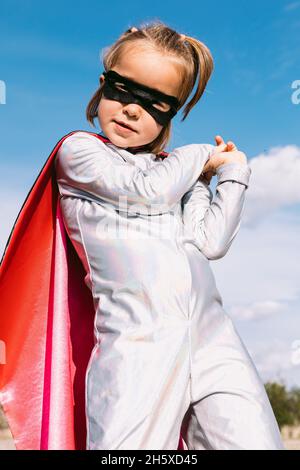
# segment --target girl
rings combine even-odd
[[[171,120],[188,98],[198,77],[199,81],[194,95],[185,108],[183,120],[202,96],[213,69],[212,57],[207,47],[196,39],[179,34],[161,22],[129,29],[106,53],[99,87],[87,107],[87,118],[92,124],[96,116],[103,132],[99,139],[90,132],[79,131],[66,138],[56,155],[56,174],[65,227],[86,271],[85,281],[92,293],[96,313],[94,326],[95,343],[86,374],[87,449],[162,449],[167,450],[176,449],[181,434],[188,449],[283,449],[279,429],[262,382],[252,361],[230,318],[225,310],[208,261],[225,256],[240,227],[242,211],[251,171],[244,154],[231,142],[225,143],[220,136],[216,137],[217,146],[206,144],[192,144],[178,147],[167,156],[163,151],[170,137]],[[214,173],[218,179],[217,191],[213,202],[209,182]]]

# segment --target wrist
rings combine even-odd
[[[247,159],[246,155],[242,154],[244,155],[234,155],[230,156],[230,155],[224,157],[222,161],[223,162],[219,164],[217,168],[221,166],[221,165],[235,163],[239,164],[243,164],[247,165],[248,162]]]
[[[218,180],[218,184],[227,181],[235,181],[243,184],[248,187],[251,174],[252,171],[250,167],[247,163],[238,161],[228,162],[219,165],[216,171],[217,176]]]

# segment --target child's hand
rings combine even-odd
[[[247,163],[246,155],[238,150],[234,142],[228,141],[226,145],[221,136],[216,136],[215,138],[217,145],[214,151],[209,160],[204,167],[201,176],[208,185],[211,180],[212,176],[216,174],[216,169],[221,165],[225,163],[238,162],[243,163]]]

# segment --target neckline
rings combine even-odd
[[[130,153],[134,155],[138,153],[144,153],[153,154],[156,159],[156,156],[166,156],[167,154],[168,153],[164,151],[157,154],[157,155],[152,152],[150,152],[148,148],[148,144],[139,146],[137,147],[130,147],[124,148],[115,146],[106,135],[102,132],[101,132],[97,134],[107,140],[107,142],[121,150],[125,150],[125,151]]]

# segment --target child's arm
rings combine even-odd
[[[81,190],[83,194],[90,194],[99,199],[111,203],[121,209],[123,204],[127,207],[133,204],[139,204],[138,212],[149,214],[149,208],[152,212],[168,212],[172,206],[180,201],[182,197],[191,187],[199,177],[205,164],[209,158],[207,150],[199,144],[192,144],[180,147],[171,152],[162,162],[157,163],[145,171],[118,158],[112,152],[105,144],[94,136],[84,132],[78,132],[67,138],[62,144],[57,154],[56,165],[56,171],[57,181],[62,192],[79,194],[75,191]]]
[[[213,200],[213,194],[207,183],[202,179],[198,180],[188,192],[184,196],[182,200],[183,217],[184,223],[192,232],[197,245],[203,254],[209,259],[218,259],[224,256],[227,252],[239,230],[243,211],[246,190],[248,186],[251,173],[251,167],[247,164],[234,162],[221,165],[216,169],[216,173],[218,180],[215,196]]]

